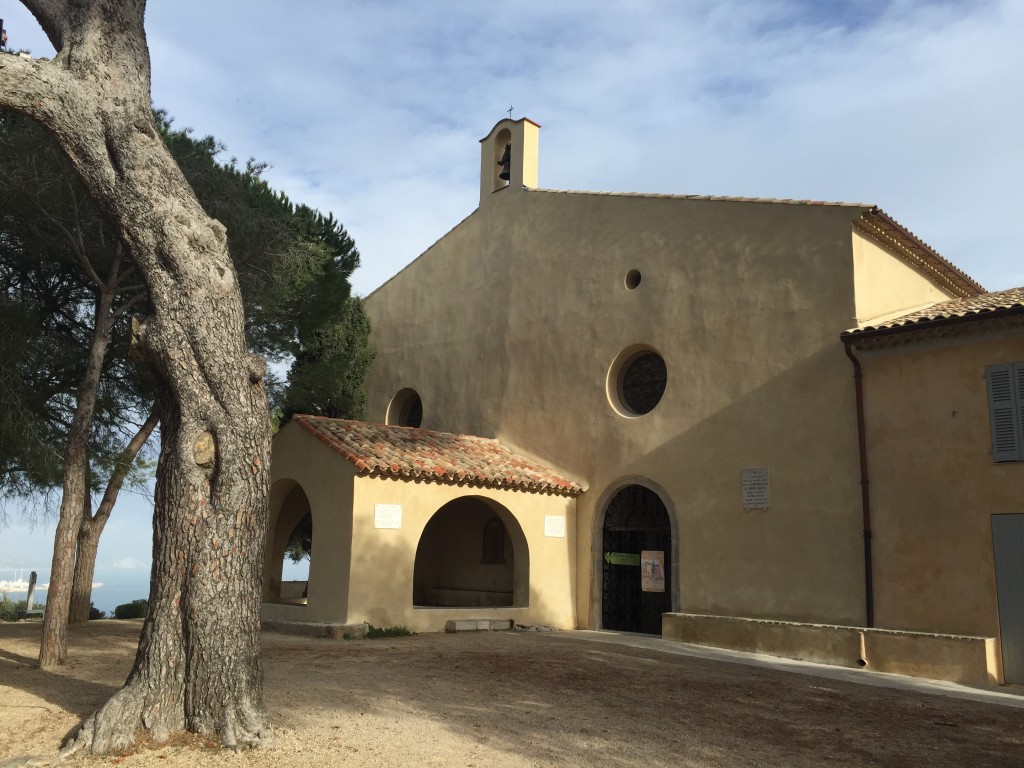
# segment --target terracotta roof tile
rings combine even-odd
[[[985,293],[971,297],[951,300],[935,304],[929,307],[878,323],[859,327],[845,332],[843,336],[857,336],[924,327],[933,323],[945,323],[978,319],[984,316],[991,316],[1024,311],[1024,286],[1001,291]]]
[[[307,415],[296,415],[291,419],[323,443],[352,463],[362,474],[435,480],[441,482],[470,482],[488,487],[515,489],[575,496],[583,490],[579,484],[559,476],[551,469],[511,451],[493,439],[421,429]]]

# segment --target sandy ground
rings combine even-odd
[[[265,693],[276,735],[268,748],[237,753],[190,742],[106,758],[73,757],[70,765],[171,766],[217,765],[274,767],[297,766],[834,766],[1024,766],[1024,710],[824,679],[812,676],[587,641],[572,633],[517,633],[497,632],[354,641],[315,640],[264,632]],[[40,624],[0,624],[0,767],[23,755],[53,755],[62,737],[118,687],[130,668],[141,622],[101,621],[73,632],[69,663],[54,674],[34,667]]]

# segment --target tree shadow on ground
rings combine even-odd
[[[395,711],[437,720],[457,738],[543,765],[659,765],[800,766],[881,764],[1003,766],[1024,747],[1024,729],[1017,709],[892,690],[621,646],[612,646],[544,633],[483,633],[384,641],[310,641],[304,646],[266,636],[267,699],[276,721],[299,730],[304,726],[302,703],[315,707],[320,717],[394,716]],[[302,685],[286,672],[296,664],[309,673]]]
[[[38,665],[38,653],[41,631],[41,622],[20,622],[0,625],[0,689],[8,687],[37,698],[79,717],[85,717],[97,708],[117,690],[131,665],[141,626],[141,622],[102,622],[105,626],[88,625],[70,629],[69,653],[66,664],[50,670],[41,670]],[[104,639],[101,650],[84,650],[76,644],[76,637],[102,635]],[[84,668],[96,669],[93,663],[81,664],[87,654],[90,662],[99,662],[98,672],[85,673]]]
[[[265,696],[273,724],[299,752],[314,745],[322,751],[308,758],[340,757],[357,744],[364,752],[347,754],[349,764],[428,765],[456,749],[467,765],[766,766],[968,765],[981,767],[1013,765],[1024,748],[1024,720],[1019,709],[832,680],[807,675],[589,641],[571,633],[487,632],[354,641],[312,639],[264,632]],[[73,718],[83,718],[115,692],[132,665],[140,622],[96,622],[73,635],[69,664],[51,673],[34,666],[40,627],[0,625],[0,702],[5,706],[52,704],[35,724],[38,737],[56,740]],[[288,765],[315,764],[288,751]],[[343,732],[359,741],[335,740]]]

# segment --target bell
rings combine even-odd
[[[502,166],[502,170],[499,174],[499,178],[506,181],[510,179],[511,147],[511,143],[507,143],[501,158],[498,164]]]

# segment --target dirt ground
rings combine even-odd
[[[70,765],[173,766],[215,765],[284,767],[299,766],[816,766],[1024,766],[1024,710],[836,681],[811,676],[588,641],[570,633],[501,633],[425,634],[407,638],[340,641],[310,639],[264,632],[265,692],[275,737],[267,748],[238,752],[183,743],[106,758],[73,757]],[[130,668],[141,622],[101,620],[73,632],[69,663],[55,674],[35,668],[40,624],[0,624],[0,767],[24,755],[52,756],[63,736],[118,688]]]

